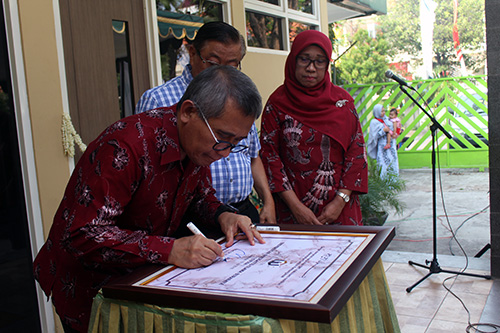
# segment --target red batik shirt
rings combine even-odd
[[[77,164],[68,184],[45,245],[41,249],[34,263],[35,276],[47,296],[52,295],[53,303],[62,319],[76,329],[86,331],[90,315],[92,299],[104,284],[136,267],[146,264],[166,264],[174,241],[170,236],[175,232],[188,206],[193,202],[198,215],[203,217],[206,223],[215,225],[214,216],[220,202],[215,198],[210,179],[209,168],[195,165],[189,160],[181,160],[174,107],[162,108],[124,118],[107,128],[88,148]]]

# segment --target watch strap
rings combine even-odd
[[[350,198],[350,196],[342,192],[338,191],[337,190],[337,195],[339,195],[346,203],[349,202]]]

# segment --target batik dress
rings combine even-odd
[[[278,223],[297,223],[288,207],[277,194],[282,191],[293,190],[299,199],[318,216],[326,205],[334,199],[339,189],[348,189],[353,191],[351,199],[345,206],[336,223],[344,225],[362,225],[362,219],[358,193],[367,193],[367,181],[365,147],[361,127],[355,109],[341,113],[350,117],[356,117],[356,121],[352,121],[352,128],[344,128],[344,135],[349,137],[348,149],[344,150],[341,144],[331,137],[303,124],[292,116],[280,110],[269,101],[265,108],[262,118],[261,143],[262,147],[261,154],[269,181],[271,190],[275,196],[275,203]]]

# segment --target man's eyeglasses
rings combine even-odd
[[[235,153],[240,152],[248,148],[248,146],[239,144],[235,145],[227,141],[219,140],[216,137],[203,112],[196,102],[192,101],[193,103],[197,108],[213,137],[216,142],[212,147],[213,150],[218,151],[223,151],[229,148],[231,152]]]
[[[220,66],[221,64],[215,61],[210,60],[206,59],[204,59],[201,55],[200,51],[198,50],[197,49],[197,53],[200,58],[204,64],[208,64],[211,66]],[[236,68],[239,70],[241,70],[241,62],[240,62],[236,65],[231,65],[231,66]]]
[[[319,58],[314,60],[307,57],[302,56],[298,55],[300,56],[297,56],[296,61],[297,65],[301,67],[307,67],[312,63],[313,63],[316,69],[322,69],[326,68],[328,64],[328,60],[325,58]]]

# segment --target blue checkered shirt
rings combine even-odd
[[[254,123],[246,139],[241,140],[239,144],[246,145],[250,147],[242,152],[234,153],[230,153],[230,155],[215,162],[210,165],[212,177],[212,184],[216,192],[216,196],[222,203],[235,203],[246,199],[252,190],[253,184],[253,179],[251,171],[251,158],[256,158],[261,148],[256,127]]]
[[[247,137],[238,144],[246,145],[250,148],[238,153],[231,153],[227,158],[223,158],[215,162],[210,165],[212,176],[212,184],[216,192],[216,196],[222,203],[234,203],[239,202],[247,198],[251,192],[254,183],[251,171],[251,158],[257,158],[261,147],[256,127],[254,123]],[[136,106],[135,112],[138,113],[160,107],[166,107],[176,104],[181,98],[193,78],[191,71],[191,65],[187,64],[181,75],[172,79],[161,85],[148,90],[142,95]]]
[[[174,78],[159,86],[147,90],[141,97],[138,103],[137,102],[135,113],[139,113],[160,107],[166,107],[174,105],[180,100],[193,78],[191,71],[191,65],[188,64],[185,68],[180,76]]]

